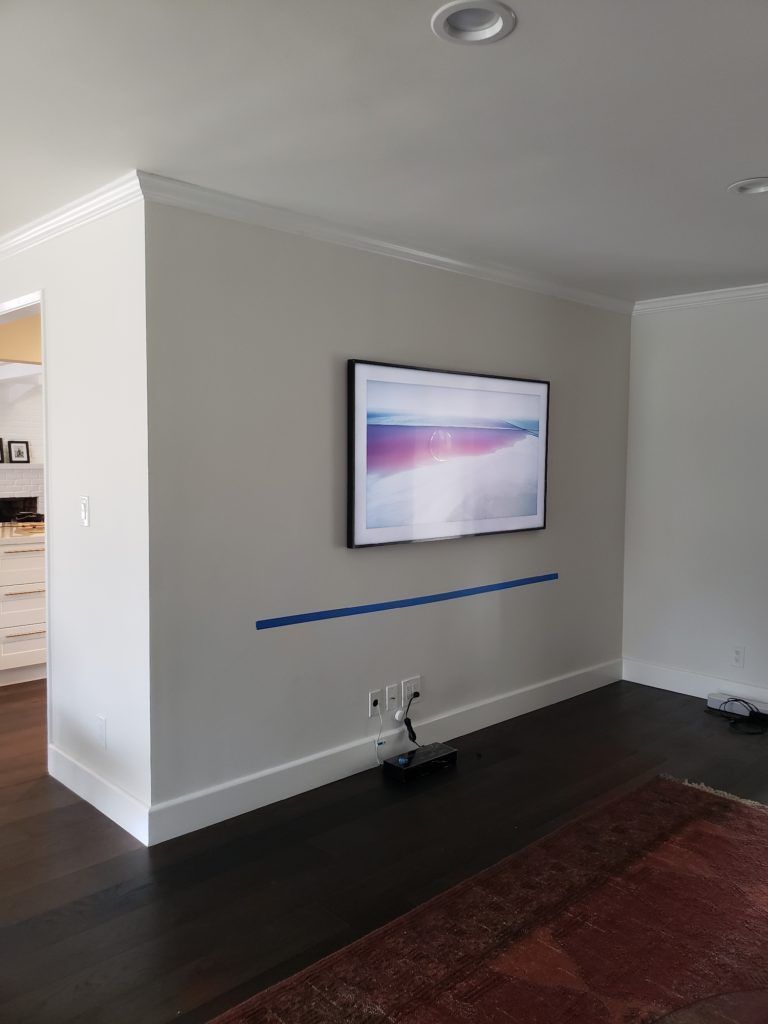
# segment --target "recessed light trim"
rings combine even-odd
[[[739,195],[758,195],[768,193],[768,176],[751,178],[735,182],[728,187],[727,191]]]
[[[495,42],[507,36],[515,29],[517,22],[517,15],[510,7],[498,0],[453,0],[438,9],[431,18],[431,30],[440,38],[453,42],[474,44]]]

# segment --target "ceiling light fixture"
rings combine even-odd
[[[455,42],[466,43],[487,43],[499,40],[507,36],[515,29],[517,22],[517,15],[511,8],[498,0],[453,0],[438,9],[431,18],[431,30],[440,38]]]
[[[739,195],[751,195],[768,193],[768,177],[756,177],[735,182],[728,187],[727,191]]]

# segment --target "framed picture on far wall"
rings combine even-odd
[[[26,441],[8,441],[9,463],[30,463],[29,443]]]
[[[353,548],[383,544],[444,539],[545,528],[549,382],[352,360],[348,364],[348,546]]]

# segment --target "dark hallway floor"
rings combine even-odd
[[[0,688],[0,1020],[4,1024],[196,1024],[396,916],[553,829],[597,801],[630,788],[661,771],[768,803],[768,736],[738,736],[721,720],[704,714],[701,700],[627,683],[618,683],[459,739],[460,769],[404,789],[385,786],[376,769],[148,850],[45,774],[44,685],[33,683]]]

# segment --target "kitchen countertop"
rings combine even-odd
[[[37,524],[0,524],[0,543],[6,542],[19,543],[30,542],[43,543],[45,539],[45,525],[41,523]]]

